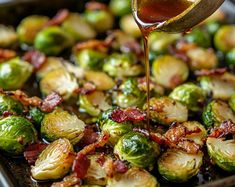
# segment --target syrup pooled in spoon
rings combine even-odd
[[[134,0],[132,1],[133,9],[133,14],[136,21],[143,35],[144,41],[145,66],[146,75],[147,91],[147,129],[149,129],[150,125],[149,126],[150,112],[150,72],[149,57],[148,40],[148,36],[152,31],[157,30],[157,26],[162,23],[182,13],[183,12],[193,4],[192,0],[138,0]]]

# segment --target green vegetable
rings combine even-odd
[[[41,125],[41,123],[45,115],[45,113],[40,110],[40,109],[36,107],[32,107],[31,109],[30,107],[29,114],[29,115],[33,122],[37,127],[40,127]]]
[[[207,22],[205,26],[204,26],[207,31],[211,36],[211,37],[215,37],[214,36],[218,30],[219,30],[223,23],[222,22],[217,20],[212,20],[214,21],[209,21],[208,24]]]
[[[2,116],[3,112],[8,112],[12,113],[21,114],[23,113],[24,107],[20,102],[9,96],[4,94],[0,93],[0,113]]]
[[[58,179],[64,177],[70,170],[72,166],[75,156],[72,145],[70,143],[67,139],[58,139],[52,143],[41,153],[36,161],[35,165],[31,168],[31,173],[33,178],[37,180],[47,180]]]
[[[225,58],[228,65],[235,65],[235,48],[232,49],[232,50],[227,53]]]
[[[22,117],[12,116],[8,117],[7,117],[0,120],[0,149],[10,154],[11,155],[17,155],[22,154],[27,144],[35,142],[37,139],[37,135],[36,131],[33,126],[29,121]]]
[[[44,139],[50,142],[56,140],[60,138],[64,138],[68,139],[71,143],[72,144],[77,144],[83,136],[83,132],[86,124],[75,115],[70,114],[66,111],[63,111],[58,109],[52,112],[53,113],[46,114],[42,121],[41,126],[41,134]]]
[[[234,112],[235,112],[235,94],[233,94],[230,99],[229,101],[229,105]]]
[[[71,37],[63,30],[59,27],[55,26],[50,26],[52,27],[48,27],[40,31],[36,36],[34,43],[34,47],[40,51],[43,52],[48,55],[57,55],[65,49],[71,46],[73,42]]]
[[[126,33],[134,37],[139,37],[141,36],[141,32],[137,24],[136,23],[132,14],[128,14],[128,15],[123,16],[120,21],[120,28]]]
[[[160,152],[160,150],[159,145],[154,142],[153,142],[146,138],[143,134],[133,132],[129,132],[131,133],[126,134],[120,138],[114,148],[114,153],[118,155],[121,160],[125,160],[131,163],[131,165],[143,168],[152,167],[155,162],[156,159]]]
[[[158,161],[158,170],[161,175],[166,179],[169,181],[179,183],[188,181],[189,179],[198,174],[200,168],[202,164],[203,155],[202,153],[194,154],[189,154],[183,151],[174,149],[168,149],[167,151],[162,154]]]
[[[15,58],[0,64],[0,87],[6,90],[13,90],[21,88],[31,75],[33,71],[33,67],[28,62],[24,61],[17,57],[18,58]]]
[[[157,58],[153,63],[152,68],[152,72],[154,77],[157,82],[158,83],[163,86],[170,89],[174,88],[187,80],[189,74],[189,70],[187,64],[183,61],[173,56],[167,55]]]
[[[235,172],[235,144],[234,140],[230,140],[218,139],[209,137],[206,143],[208,152],[210,156],[214,163],[224,170],[230,172]]]
[[[177,87],[171,92],[170,97],[184,104],[188,107],[188,109],[194,112],[200,111],[201,109],[202,103],[204,102],[205,98],[203,92],[203,90],[199,87],[192,83],[186,83]]]
[[[207,128],[216,127],[220,126],[222,122],[229,120],[233,120],[231,121],[235,122],[235,115],[227,103],[217,100],[219,101],[213,100],[215,101],[210,102],[204,110],[203,113],[202,118],[204,123]]]
[[[1,25],[0,23],[0,47],[9,47],[15,43],[17,42],[18,38],[16,33],[14,29],[10,27],[8,27],[4,25]]]
[[[109,5],[110,9],[115,16],[123,16],[129,13],[131,13],[131,0],[111,0]]]

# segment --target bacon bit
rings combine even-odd
[[[12,58],[16,56],[16,52],[12,50],[4,49],[0,48],[0,62],[11,59]]]
[[[45,98],[42,103],[41,107],[40,107],[42,111],[47,112],[52,112],[55,108],[57,106],[63,102],[63,98],[58,94],[54,92],[52,93]]]
[[[118,123],[126,122],[127,121],[131,121],[136,122],[143,121],[145,118],[146,116],[147,115],[138,109],[136,108],[128,108],[123,110],[121,109],[117,109],[113,111],[110,117],[112,120]]]
[[[78,94],[79,93],[84,94],[85,95],[93,92],[96,91],[96,86],[91,82],[86,82],[83,86],[82,88],[79,88],[74,92]]]
[[[124,43],[121,47],[121,51],[124,52],[132,52],[136,54],[138,58],[142,58],[144,55],[144,53],[141,46],[138,41],[132,40],[134,41],[129,41]]]
[[[125,162],[124,164],[124,162],[120,160],[117,160],[113,162],[113,166],[115,174],[116,173],[124,173],[128,171],[128,166],[127,166]]]
[[[177,144],[176,146],[176,144],[174,145],[173,146],[181,148],[182,150],[187,152],[188,153],[193,154],[197,154],[200,150],[201,146],[197,144],[192,140],[188,140],[189,139],[185,140],[180,140]]]
[[[16,113],[8,111],[5,111],[2,113],[3,117],[8,117],[9,116],[16,115]]]
[[[106,160],[105,155],[105,153],[101,153],[97,159],[96,160],[97,163],[101,166],[103,166]]]
[[[107,41],[106,43],[106,40],[102,41],[104,40],[98,40],[95,39],[87,41],[83,42],[80,42],[75,45],[75,50],[78,51],[82,50],[83,49],[92,49],[102,52],[106,53],[107,52],[110,45]]]
[[[87,155],[85,155],[81,153],[79,155],[78,153],[73,163],[72,170],[75,174],[76,172],[76,177],[80,179],[82,179],[86,176],[88,169],[90,165],[90,161],[87,157]]]
[[[35,50],[31,51],[26,52],[24,56],[23,57],[24,60],[30,62],[33,66],[36,71],[39,70],[46,61],[46,57],[45,54]]]
[[[69,11],[66,9],[61,9],[63,10],[59,10],[57,14],[51,19],[46,23],[44,27],[59,25],[63,23],[69,15]]]
[[[97,132],[94,131],[93,127],[89,125],[90,126],[86,126],[84,131],[84,135],[82,139],[80,140],[79,145],[79,146],[84,147],[91,144],[95,143],[98,139],[99,135],[98,136]]]
[[[64,177],[63,181],[59,182],[54,182],[51,187],[72,187],[78,185],[79,187],[82,183],[81,179],[78,178],[76,173],[73,173],[69,175],[65,177]]]
[[[215,128],[209,136],[209,137],[218,138],[223,138],[230,134],[235,135],[235,123],[234,123],[230,120],[226,121],[224,121],[219,128]]]
[[[217,69],[207,70],[205,69],[197,71],[195,71],[195,75],[198,76],[219,76],[225,74],[227,72],[227,68],[219,68]]]
[[[184,41],[179,41],[176,45],[177,52],[178,51],[185,53],[190,50],[193,49],[197,48],[197,45],[193,43],[188,43]]]
[[[37,143],[34,143],[27,146],[25,151],[24,152],[24,156],[26,160],[27,160],[30,165],[34,164],[36,161],[41,152],[47,147],[47,144],[45,144],[41,142]]]
[[[102,3],[96,2],[92,1],[94,2],[90,2],[86,3],[86,4],[85,6],[86,10],[94,11],[99,10],[107,10],[107,5]]]

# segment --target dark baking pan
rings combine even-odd
[[[17,25],[22,18],[28,15],[33,14],[44,14],[50,16],[54,15],[58,10],[62,8],[66,8],[72,11],[82,11],[87,0],[0,0],[0,24]],[[48,183],[41,183],[39,184],[31,179],[29,170],[30,169],[26,162],[23,158],[15,158],[9,157],[0,153],[0,187],[46,187],[51,185]],[[198,176],[191,180],[186,184],[169,184],[165,181],[161,181],[163,187],[191,187],[195,186],[202,187],[230,187],[235,186],[235,175],[230,175],[217,168],[214,169],[217,171],[210,171],[205,168]],[[226,13],[230,22],[235,22],[235,6],[233,3],[235,0],[230,1],[226,1],[222,7],[222,8]],[[102,0],[102,2],[108,2],[108,0]]]

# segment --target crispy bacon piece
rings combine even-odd
[[[42,111],[47,112],[52,112],[55,108],[57,106],[63,102],[63,98],[58,94],[54,92],[52,93],[45,98],[42,102],[42,103],[41,107],[40,107]]]
[[[133,40],[134,41],[129,41],[124,43],[121,47],[121,51],[124,52],[131,52],[135,53],[138,57],[138,58],[142,58],[144,55],[144,54],[143,50],[141,46],[137,41]]]
[[[115,173],[124,173],[128,171],[128,167],[127,164],[120,160],[117,160],[113,162],[113,168]]]
[[[63,23],[69,15],[69,11],[67,9],[63,9],[59,11],[58,12],[52,19],[51,19],[46,23],[44,27],[59,25]]]
[[[78,178],[76,173],[73,173],[69,175],[65,177],[64,177],[63,181],[59,182],[54,182],[51,187],[72,187],[78,185],[79,187],[82,183],[81,179]]]
[[[8,111],[4,111],[2,114],[3,117],[8,117],[9,116],[16,115],[16,113]]]
[[[137,122],[142,121],[145,119],[146,115],[145,113],[136,108],[128,108],[123,110],[121,109],[117,109],[113,111],[110,117],[113,121],[120,123],[124,122],[129,121]]]
[[[24,156],[28,163],[31,165],[35,163],[37,159],[40,154],[47,146],[47,144],[40,142],[38,143],[34,143],[27,146],[25,151],[24,152]]]
[[[87,94],[91,93],[95,91],[96,91],[96,87],[93,83],[89,82],[87,82],[82,86],[84,87],[79,88],[75,91],[76,93]]]
[[[102,3],[93,1],[94,2],[90,2],[86,3],[85,7],[87,11],[88,10],[94,11],[97,10],[107,10],[107,5]]]
[[[212,130],[212,132],[209,136],[209,137],[218,138],[223,138],[230,134],[235,135],[235,123],[234,123],[230,120],[226,121],[224,121],[219,128],[216,128]]]
[[[92,40],[87,41],[83,42],[80,42],[75,45],[75,50],[78,51],[82,50],[83,49],[92,49],[97,50],[103,52],[107,52],[108,48],[110,44],[104,40],[98,40],[94,39]]]
[[[46,57],[45,54],[35,50],[30,51],[26,52],[24,56],[23,55],[23,59],[31,63],[33,66],[35,70],[39,70],[46,61]]]
[[[90,160],[86,157],[88,156],[81,153],[77,154],[77,155],[73,163],[72,170],[75,174],[76,172],[76,177],[80,179],[82,179],[86,176],[88,169],[90,165]]]
[[[227,72],[227,68],[216,68],[218,69],[206,70],[206,69],[195,71],[195,75],[198,76],[219,76],[225,74]]]
[[[3,61],[8,60],[16,56],[16,52],[12,50],[6,49],[4,49],[0,48],[0,62]]]
[[[96,142],[99,136],[97,132],[95,132],[92,126],[88,125],[88,127],[87,125],[84,131],[84,135],[82,139],[80,140],[79,145],[82,147],[92,144]]]

